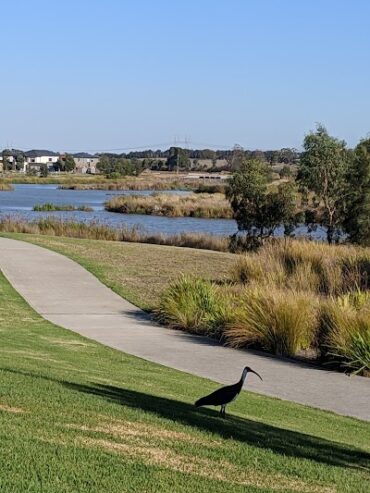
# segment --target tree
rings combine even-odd
[[[314,193],[317,206],[315,212],[315,221],[325,227],[327,232],[327,240],[330,245],[333,241],[335,236],[339,237],[343,226],[344,213],[346,193],[346,176],[348,171],[349,161],[349,154],[346,148],[346,143],[342,141],[330,136],[324,126],[318,125],[316,131],[310,133],[305,137],[303,145],[304,151],[301,156],[297,180],[301,186],[306,188]]]
[[[97,166],[100,172],[104,174],[108,177],[113,178],[122,176],[133,175],[137,176],[143,171],[144,167],[141,161],[135,158],[131,160],[116,156],[112,155],[103,155],[99,157],[99,162]]]
[[[350,240],[356,243],[366,245],[370,245],[370,138],[361,141],[355,148],[349,168],[347,176],[349,193],[348,205],[344,222],[344,227],[349,236]]]
[[[166,163],[169,171],[178,171],[181,169],[189,170],[191,166],[191,163],[186,150],[178,147],[171,147],[169,151],[169,156]]]
[[[68,172],[70,172],[74,170],[76,165],[73,156],[70,154],[66,153],[64,156],[60,156],[58,160],[54,165],[54,168],[59,171]]]
[[[65,154],[65,156],[63,160],[64,164],[64,171],[69,172],[73,171],[75,168],[75,162],[73,156],[70,154]]]
[[[47,164],[46,163],[42,163],[40,166],[40,176],[43,177],[47,177],[49,173]]]
[[[235,144],[232,151],[227,157],[228,168],[232,171],[235,171],[240,169],[245,159],[245,154],[244,150],[241,145]]]
[[[294,222],[296,203],[295,190],[293,182],[284,183],[277,187],[272,188],[268,187],[270,171],[267,164],[257,160],[243,161],[239,170],[235,172],[230,180],[227,195],[234,213],[234,217],[238,226],[238,230],[245,233],[247,240],[247,245],[258,246],[268,237],[272,235],[277,227],[284,225],[289,232]]]

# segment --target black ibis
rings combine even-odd
[[[256,372],[249,367],[244,367],[240,380],[236,383],[232,385],[226,386],[219,389],[206,396],[201,398],[195,402],[195,406],[198,407],[209,405],[216,406],[221,406],[220,412],[220,416],[224,418],[226,411],[226,405],[233,401],[237,397],[241,391],[244,383],[246,379],[248,372],[254,373],[256,375],[262,380],[262,377]]]

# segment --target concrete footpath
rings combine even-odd
[[[244,366],[250,366],[263,376],[263,382],[252,375],[248,379],[246,386],[248,390],[370,421],[370,379],[362,377],[351,377],[302,364],[241,350],[226,348],[207,338],[193,336],[159,326],[152,322],[145,313],[110,290],[77,263],[59,254],[31,244],[0,237],[0,269],[14,287],[36,311],[49,321],[106,345],[154,362],[222,383],[233,383],[238,380]]]

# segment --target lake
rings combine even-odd
[[[57,217],[66,220],[71,220],[83,222],[99,222],[116,228],[125,227],[138,227],[144,231],[151,233],[158,233],[171,234],[187,232],[207,233],[217,235],[233,235],[237,230],[236,221],[228,219],[172,218],[157,216],[132,214],[128,215],[104,211],[104,202],[114,195],[133,194],[140,194],[147,195],[153,193],[152,191],[117,191],[95,190],[60,190],[57,185],[46,185],[18,184],[13,186],[15,191],[7,192],[0,192],[0,217],[11,216],[28,220],[32,220],[49,216]],[[64,212],[60,211],[50,212],[33,212],[34,205],[46,203],[47,201],[56,204],[70,204],[76,206],[86,205],[92,208],[93,212],[82,212],[78,211]],[[325,233],[320,228],[310,235],[316,239],[322,239]],[[307,235],[307,229],[304,225],[296,229],[296,236]],[[280,228],[275,232],[280,236],[284,231]],[[178,191],[169,191],[165,193],[189,193]]]

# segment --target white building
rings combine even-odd
[[[45,164],[52,165],[57,162],[59,158],[59,154],[52,151],[44,150],[32,150],[25,152],[26,164]]]

